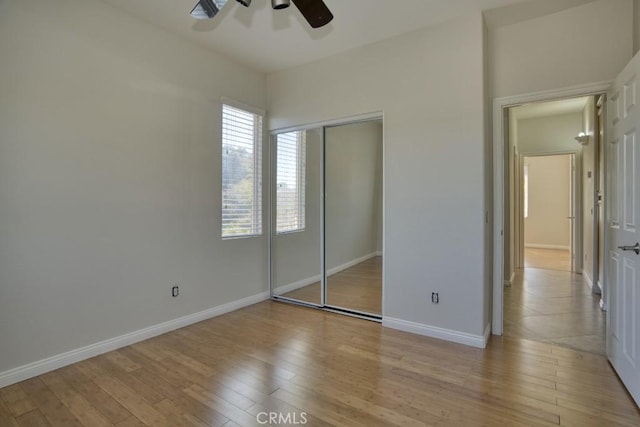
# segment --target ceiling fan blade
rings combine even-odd
[[[200,19],[211,19],[224,7],[228,0],[200,0],[195,6],[190,13],[193,18]]]
[[[312,28],[319,28],[329,23],[333,19],[333,15],[326,5],[322,0],[292,0],[293,2],[308,22]]]

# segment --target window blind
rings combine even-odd
[[[262,131],[262,116],[228,105],[224,104],[222,114],[222,238],[252,236],[262,234],[262,182],[261,173],[262,155],[261,151]]]
[[[280,134],[277,137],[277,180],[276,197],[277,201],[276,216],[276,233],[283,233],[303,230],[305,226],[305,194],[306,144],[304,131],[298,131]]]

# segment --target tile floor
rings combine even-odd
[[[543,342],[552,343],[579,350],[600,354],[605,354],[605,313],[599,307],[600,296],[592,294],[581,275],[565,271],[536,268],[526,268],[518,271],[512,287],[506,287],[504,295],[504,336],[518,337]]]

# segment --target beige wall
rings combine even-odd
[[[502,97],[603,81],[613,80],[632,57],[633,31],[633,9],[632,0],[599,0],[542,17],[494,29],[489,32],[489,57],[492,97]]]
[[[384,111],[385,262],[384,317],[420,325],[432,326],[479,336],[485,329],[485,253],[484,204],[485,152],[483,54],[483,22],[479,13],[457,20],[360,48],[303,66],[272,74],[268,78],[270,126],[274,129],[378,111]],[[469,255],[461,267],[457,255],[461,246]],[[440,292],[440,304],[432,305],[429,297],[434,290]]]
[[[267,237],[221,241],[220,171],[221,95],[264,109],[266,101],[265,78],[260,74],[229,61],[96,0],[34,1],[2,1],[0,20],[0,272],[0,372],[153,325],[267,291]],[[170,298],[170,285],[181,285],[181,296]]]
[[[570,219],[570,193],[571,155],[555,155],[553,156],[526,157],[524,163],[528,168],[528,216],[525,220],[525,246],[561,249],[570,249]]]

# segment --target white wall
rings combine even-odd
[[[265,77],[95,0],[33,1],[5,0],[0,15],[0,267],[0,372],[155,324],[267,291],[266,237],[224,241],[220,240],[220,169],[221,95],[264,108],[266,101]],[[177,283],[181,286],[181,296],[172,300],[169,286]]]
[[[377,174],[381,159],[378,155],[382,146],[382,128],[380,122],[367,122],[327,128],[325,132],[325,145],[326,171],[325,177],[326,191],[325,219],[326,235],[326,262],[329,270],[377,252],[378,242],[379,211],[382,207],[382,192],[379,186],[380,182]]]
[[[489,56],[491,89],[493,97],[501,97],[609,80],[613,80],[632,57],[633,33],[633,6],[631,0],[600,0],[588,4],[512,25],[492,29],[489,33]]]
[[[570,215],[571,155],[555,155],[553,156],[526,157],[524,162],[528,169],[528,216],[525,220],[525,246],[532,247],[545,247],[570,250]]]
[[[384,317],[476,335],[482,335],[485,326],[484,181],[485,173],[483,65],[483,21],[478,13],[457,20],[360,48],[303,66],[273,74],[268,77],[270,128],[274,129],[379,111],[384,111],[385,225],[385,300]],[[440,305],[432,305],[429,297],[434,290],[440,292]],[[465,247],[464,261],[459,256],[461,247]]]
[[[518,119],[518,138],[517,143],[520,154],[524,155],[572,152],[580,151],[580,146],[574,138],[582,131],[582,113],[570,113],[552,116],[526,119]]]

